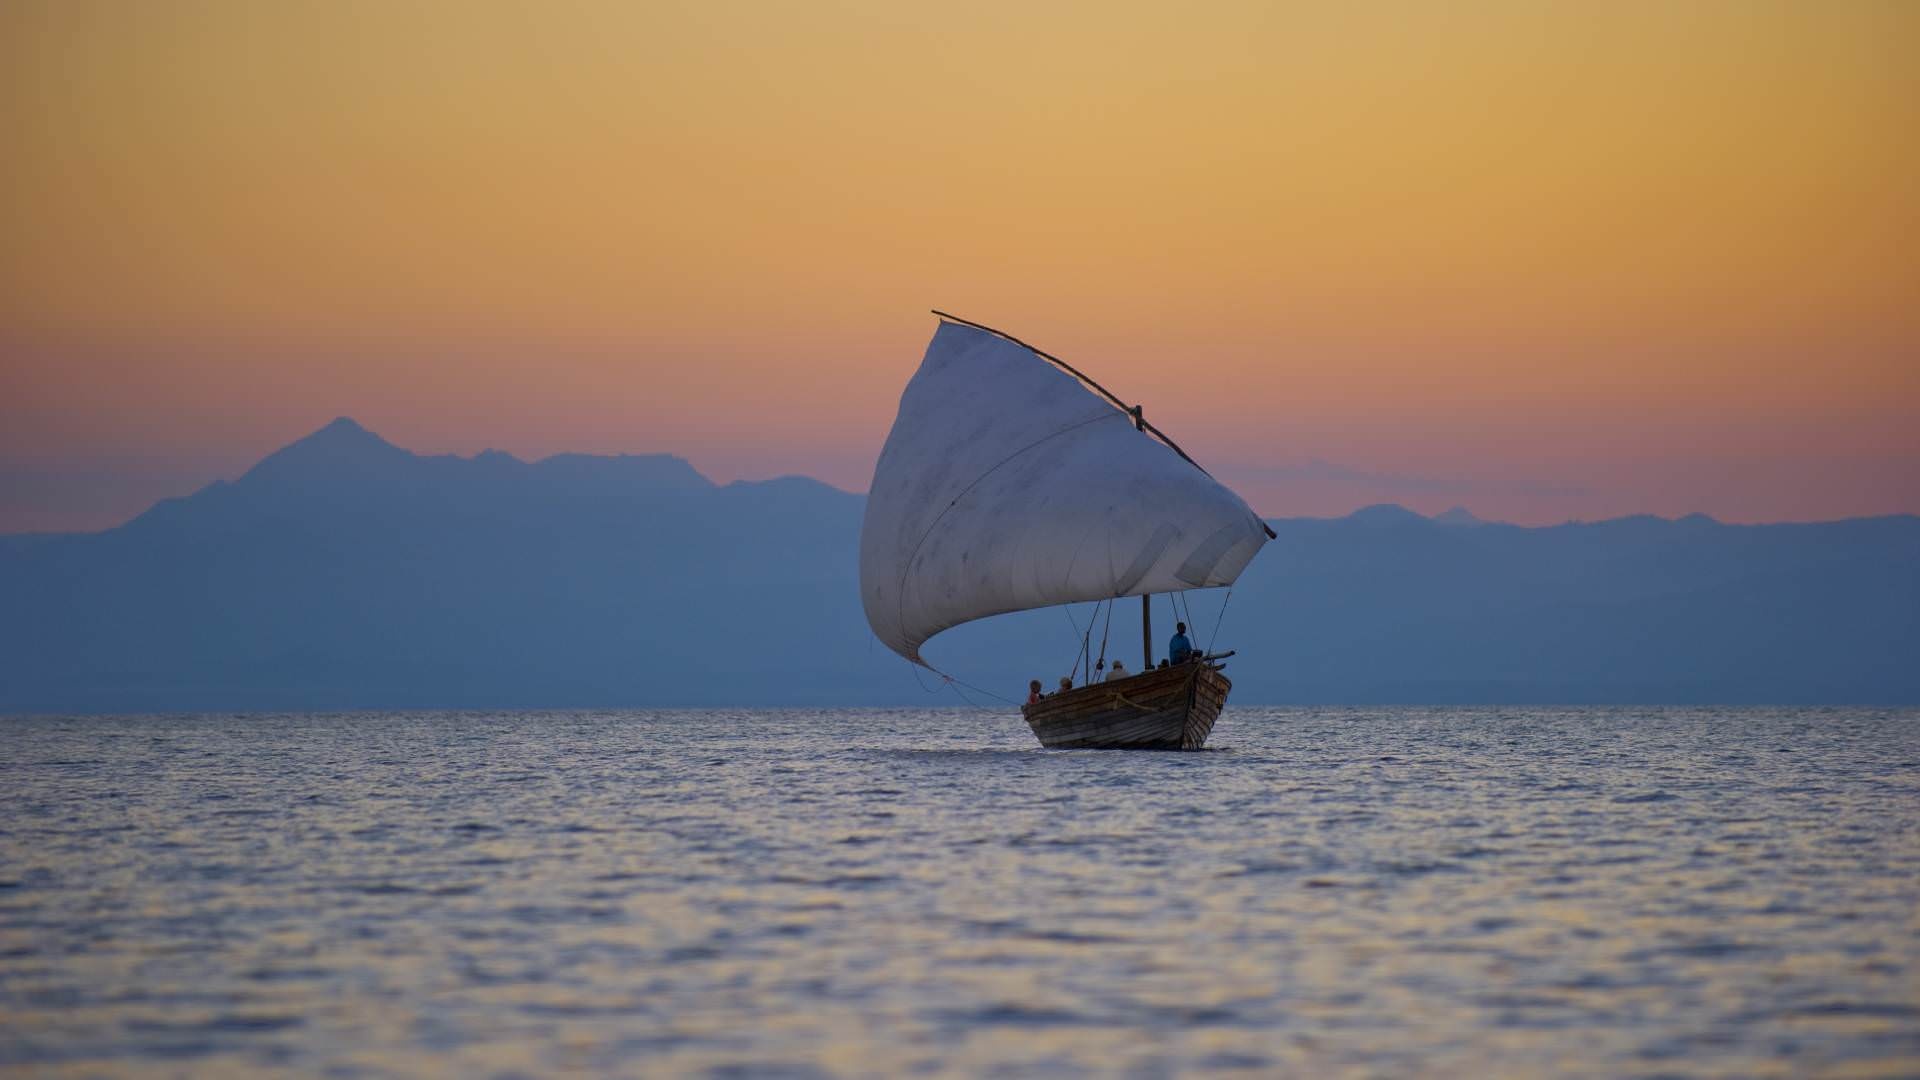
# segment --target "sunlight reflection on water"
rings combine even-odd
[[[931,710],[345,715],[0,720],[0,1064],[97,1072],[291,1070],[895,1075],[912,1072],[1798,1073],[1828,1067],[1913,1073],[1920,1055],[1920,712],[1879,710],[1229,709],[1205,754],[1042,753],[1017,717]]]

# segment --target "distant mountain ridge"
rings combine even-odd
[[[343,417],[263,459],[238,479],[160,503],[121,527],[94,534],[0,537],[0,712],[694,705],[957,704],[960,693],[874,644],[861,612],[855,563],[863,498],[802,477],[716,486],[680,457],[559,455],[530,463],[495,450],[469,457],[416,455]],[[1460,508],[1430,519],[1389,503],[1336,519],[1273,519],[1277,536],[1236,587],[1216,644],[1237,650],[1235,702],[1920,702],[1920,518],[1901,516],[1806,525],[1728,526],[1699,515],[1528,528],[1482,521]],[[989,619],[936,637],[928,658],[969,683],[1013,698],[1029,677],[1058,678],[1078,650],[1090,605]],[[1124,601],[1106,627],[1109,655],[1139,661],[1137,601]],[[1209,636],[1223,594],[1190,596],[1196,633]],[[1157,599],[1156,633],[1171,633],[1174,600]]]
[[[610,495],[711,489],[715,486],[684,459],[670,454],[601,456],[565,453],[528,463],[503,451],[488,449],[468,459],[453,455],[420,456],[390,443],[350,419],[342,416],[310,435],[262,459],[235,483],[255,487],[347,483],[362,485],[411,480],[446,483],[464,479],[546,485],[567,494]]]

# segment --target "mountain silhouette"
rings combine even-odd
[[[561,455],[530,463],[494,450],[470,457],[414,455],[344,417],[267,457],[235,481],[162,502],[121,527],[94,534],[0,537],[0,709],[8,712],[733,705],[982,704],[1067,672],[1094,607],[1026,612],[956,628],[929,643],[927,658],[962,684],[911,668],[873,641],[861,612],[856,561],[863,498],[802,477],[716,486],[675,455]],[[1155,599],[1156,654],[1177,617],[1190,617],[1199,643],[1240,650],[1230,667],[1237,702],[1396,702],[1920,702],[1920,519],[1904,516],[1804,525],[1729,526],[1698,515],[1675,521],[1646,516],[1544,528],[1430,518],[1386,504],[1339,519],[1274,519],[1277,538],[1245,573],[1213,635],[1224,592]],[[1091,630],[1090,649],[1139,662],[1139,600],[1123,600]]]

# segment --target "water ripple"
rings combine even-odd
[[[1013,716],[947,710],[632,712],[6,719],[0,818],[0,1068],[96,1075],[245,1072],[792,1076],[1428,1073],[1741,1074],[1920,1073],[1920,714],[1910,710],[1510,709],[1229,709],[1207,754],[1046,753]]]

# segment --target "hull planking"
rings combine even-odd
[[[1198,662],[1153,671],[1057,693],[1022,708],[1022,714],[1045,749],[1100,748],[1111,749],[1198,750],[1204,745],[1232,687],[1217,665]]]

